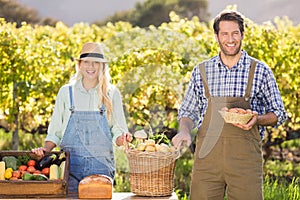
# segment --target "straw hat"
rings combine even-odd
[[[86,60],[102,62],[109,62],[109,61],[105,59],[102,47],[99,43],[93,42],[89,42],[84,44],[81,51],[80,56],[78,59],[79,60]]]

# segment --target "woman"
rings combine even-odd
[[[122,105],[122,101],[120,93],[118,89],[110,83],[110,79],[108,67],[108,62],[104,57],[103,51],[101,45],[97,43],[87,43],[83,46],[76,68],[76,74],[71,80],[69,84],[63,86],[59,91],[57,97],[53,114],[50,123],[45,141],[44,147],[34,149],[31,151],[40,156],[58,146],[65,151],[70,151],[70,167],[69,192],[77,192],[79,181],[85,177],[92,174],[100,174],[110,176],[113,180],[115,173],[115,166],[113,150],[113,143],[119,146],[132,140],[132,136],[128,131]]]

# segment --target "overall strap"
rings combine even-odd
[[[205,62],[203,62],[199,64],[200,76],[201,74],[203,85],[205,90],[205,94],[206,98],[209,98],[210,96],[209,89],[206,76],[205,66]]]
[[[249,101],[250,99],[251,92],[253,81],[254,76],[255,72],[255,70],[257,62],[256,60],[252,58],[251,61],[251,63],[248,77],[248,81],[246,90],[245,95],[245,101]]]
[[[69,92],[70,102],[70,106],[69,111],[70,109],[71,113],[73,113],[75,108],[74,106],[73,99],[73,94],[72,87],[70,84],[69,88]]]

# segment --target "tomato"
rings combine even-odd
[[[27,170],[27,166],[25,165],[20,165],[18,169],[21,171],[26,171]]]
[[[28,172],[31,173],[35,172],[36,170],[34,166],[29,166],[27,169]]]
[[[43,174],[47,176],[49,175],[50,169],[48,166],[47,168],[43,168],[41,172]]]
[[[27,162],[27,166],[35,166],[36,165],[36,161],[34,160],[30,160]]]

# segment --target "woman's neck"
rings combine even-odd
[[[82,83],[84,88],[88,91],[92,88],[95,88],[97,85],[98,84],[98,80],[94,79],[96,80],[90,80],[82,79]]]

